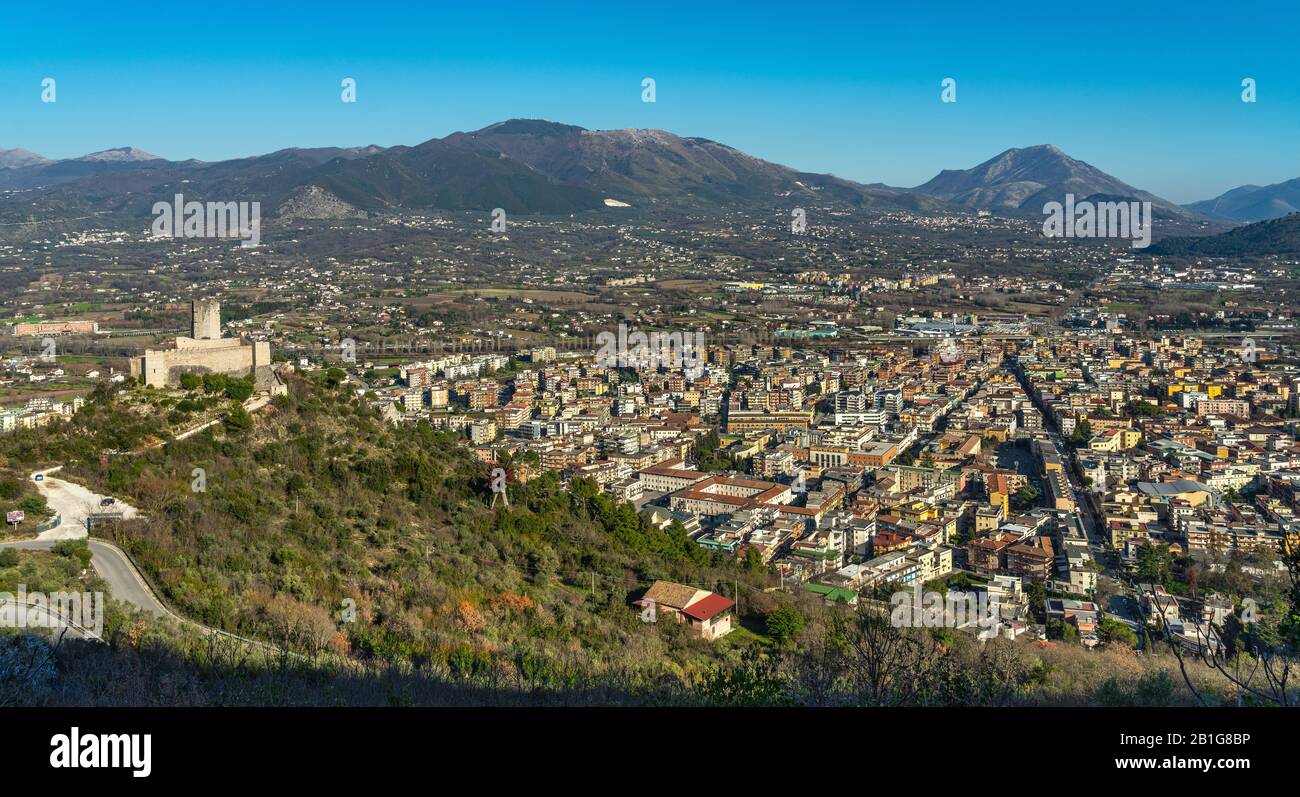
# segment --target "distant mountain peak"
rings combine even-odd
[[[110,162],[136,162],[156,160],[163,160],[161,157],[131,146],[126,146],[94,152],[72,160],[81,161]]]
[[[1058,147],[1052,144],[1038,144],[1020,148],[1011,148],[1007,152],[1043,152],[1065,157],[1069,157],[1065,152]]]
[[[20,168],[26,166],[38,165],[52,163],[50,159],[22,148],[0,149],[0,168]]]
[[[472,133],[471,135],[489,134],[506,135],[535,135],[539,136],[571,134],[585,132],[585,129],[579,126],[560,123],[539,119],[512,118],[490,125]]]
[[[1027,147],[1009,149],[969,169],[944,170],[929,181],[911,190],[976,209],[1039,211],[1047,201],[1063,201],[1068,193],[1080,199],[1098,195],[1112,201],[1121,199],[1148,201],[1165,216],[1185,218],[1195,214],[1168,201],[1136,188],[1083,161],[1073,158],[1053,144],[1040,144]]]
[[[830,176],[805,173],[751,156],[718,142],[653,128],[595,130],[538,119],[510,119],[474,131],[426,141],[397,158],[409,161],[393,174],[443,174],[464,180],[463,168],[478,158],[491,158],[497,165],[457,190],[457,196],[442,192],[443,201],[471,202],[463,188],[491,187],[491,194],[522,208],[564,210],[575,205],[580,208],[607,207],[606,198],[639,206],[659,202],[677,202],[685,206],[759,205],[790,201],[798,195],[865,208],[886,210],[938,208],[944,203],[900,190],[872,188]],[[421,191],[412,187],[387,191],[388,195],[413,197]],[[339,186],[338,196],[352,202],[344,187]],[[524,169],[519,175],[509,176],[507,169]],[[359,196],[354,204],[365,205]]]

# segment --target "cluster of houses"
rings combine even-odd
[[[1081,442],[1074,463],[1088,491],[1087,499],[1101,518],[1106,541],[1132,563],[1143,544],[1160,543],[1196,557],[1261,550],[1275,552],[1300,535],[1294,486],[1300,479],[1300,454],[1295,417],[1300,409],[1300,374],[1294,368],[1271,363],[1276,359],[1265,350],[1208,349],[1200,337],[1135,339],[1113,330],[1044,339],[1017,356],[1017,366],[1054,426]]]
[[[648,522],[664,527],[677,523],[697,545],[720,554],[761,561],[787,590],[801,588],[835,602],[857,605],[860,596],[924,584],[965,569],[1009,595],[1008,626],[1024,631],[1023,579],[1054,578],[1070,586],[1070,569],[1086,565],[1053,542],[1062,525],[1056,512],[1013,506],[1012,497],[1028,480],[1014,467],[998,463],[997,446],[1041,428],[1041,417],[1006,366],[1002,344],[971,339],[919,356],[889,348],[859,352],[798,350],[775,343],[707,347],[704,367],[695,371],[634,363],[622,372],[587,356],[543,347],[525,352],[510,366],[491,355],[458,354],[403,367],[393,387],[368,391],[389,406],[394,420],[420,418],[465,435],[469,446],[487,464],[508,453],[514,479],[527,480],[542,471],[591,480],[613,497],[636,504]],[[975,540],[1014,534],[1013,541],[971,569],[968,562]],[[1075,579],[1080,595],[1092,588]]]
[[[1112,325],[1104,329],[999,337],[947,337],[925,352],[883,347],[797,349],[779,340],[705,347],[701,367],[687,369],[660,361],[628,361],[621,370],[593,355],[541,346],[517,355],[456,353],[402,367],[390,386],[360,386],[396,422],[419,418],[462,435],[485,464],[509,455],[512,479],[526,480],[542,472],[591,480],[614,498],[634,503],[648,522],[664,527],[677,523],[697,545],[723,555],[759,560],[786,589],[802,588],[843,604],[947,577],[958,571],[1017,596],[1029,581],[1043,582],[1054,596],[1048,614],[1076,625],[1084,642],[1094,641],[1099,610],[1090,602],[1099,576],[1080,515],[1092,512],[1108,541],[1131,562],[1135,546],[1153,540],[1176,543],[1185,551],[1273,546],[1297,529],[1295,488],[1300,479],[1300,450],[1286,416],[1295,409],[1296,379],[1279,372],[1234,365],[1193,338],[1148,340],[1125,337]],[[1226,491],[1255,490],[1252,503],[1224,501]],[[1012,611],[1009,626],[1028,619]]]
[[[41,397],[29,399],[24,406],[5,409],[0,409],[0,433],[17,429],[41,427],[55,420],[70,418],[84,403],[84,397],[76,396],[64,401]]]

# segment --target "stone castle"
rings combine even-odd
[[[271,367],[270,342],[221,337],[220,303],[216,298],[192,301],[191,337],[178,336],[172,349],[147,349],[143,356],[131,360],[131,376],[143,377],[145,385],[157,387],[176,387],[182,374],[204,374],[211,373],[242,377],[254,375],[258,389],[275,393],[280,380]]]

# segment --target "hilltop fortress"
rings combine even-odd
[[[272,369],[269,342],[221,337],[220,302],[214,299],[192,301],[191,337],[177,336],[173,349],[147,350],[143,356],[131,360],[131,376],[142,377],[146,385],[157,387],[176,387],[184,373],[203,374],[211,373],[242,377],[254,375],[257,389],[276,393],[280,380]]]

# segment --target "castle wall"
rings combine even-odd
[[[220,302],[214,299],[192,301],[191,337],[177,336],[173,350],[147,350],[142,357],[131,359],[130,366],[132,376],[143,377],[145,384],[157,387],[174,387],[179,385],[181,374],[190,373],[201,375],[210,373],[241,377],[256,376],[258,368],[271,366],[270,342],[250,342],[237,338],[221,339]]]
[[[243,377],[253,372],[255,347],[236,339],[218,341],[186,341],[190,344],[173,350],[147,350],[141,362],[139,371],[144,377],[145,383],[156,387],[175,386],[179,384],[180,376],[185,373],[203,374],[211,373]],[[138,370],[133,362],[132,373]],[[178,345],[184,339],[178,339]]]

